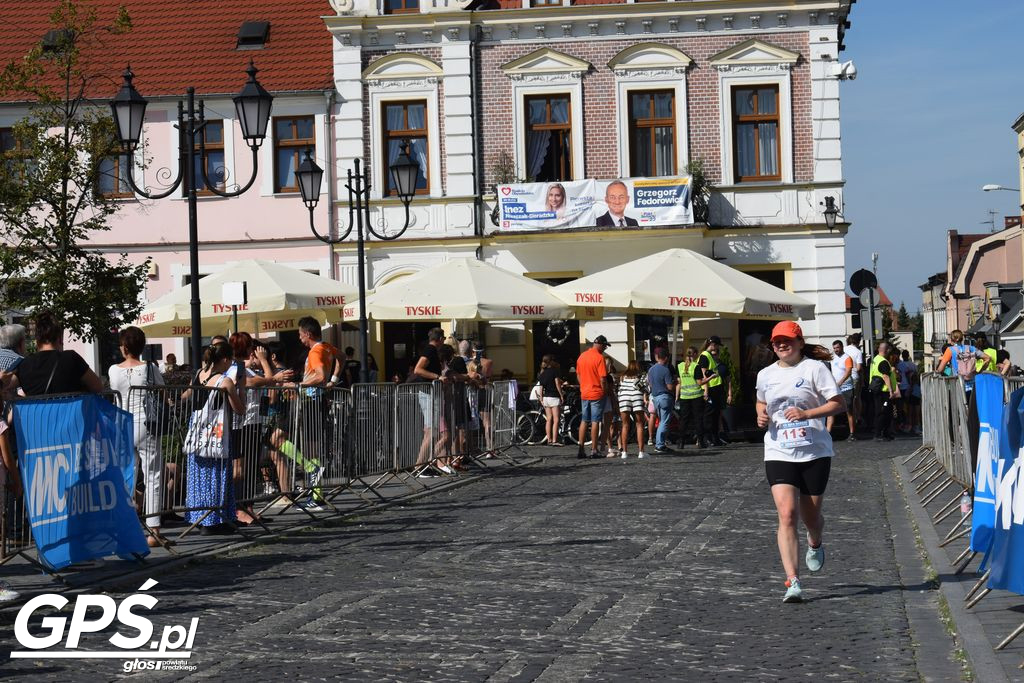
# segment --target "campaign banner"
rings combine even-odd
[[[48,566],[58,570],[74,563],[115,555],[126,558],[148,554],[149,550],[133,502],[135,467],[132,415],[95,394],[60,398],[26,399],[14,403],[13,418],[28,519],[40,558]]]
[[[498,185],[499,225],[489,232],[543,230],[589,227],[634,227],[689,224],[693,223],[691,199],[691,179],[688,175],[652,178],[633,178],[617,180],[590,180],[541,183]]]
[[[996,493],[995,524],[991,548],[987,558],[990,564],[991,573],[988,584],[989,588],[1007,590],[1024,595],[1024,388],[1013,391],[1004,412],[1004,427],[1000,440],[999,480]]]
[[[976,376],[974,392],[979,421],[979,435],[970,545],[972,551],[984,553],[989,552],[995,518],[995,500],[999,461],[999,442],[1003,427],[1003,398],[1004,388],[1002,376],[984,373]]]

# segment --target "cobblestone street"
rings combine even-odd
[[[203,561],[187,569],[158,576],[156,623],[182,623],[200,617],[192,660],[198,676],[213,679],[551,681],[576,680],[792,680],[811,677],[838,680],[921,680],[906,601],[927,587],[901,583],[886,500],[896,490],[882,484],[894,457],[911,452],[914,441],[892,445],[840,444],[826,503],[828,560],[821,574],[805,577],[806,605],[782,605],[782,574],[775,545],[775,515],[763,474],[760,448],[750,445],[637,460],[577,461],[570,449],[547,449],[547,460],[340,526],[314,530],[229,557]],[[111,679],[121,674],[121,660],[24,662],[6,660],[0,674],[31,673],[34,680]],[[15,613],[4,612],[4,649],[17,649],[10,628]],[[82,640],[98,650],[107,643],[89,633]],[[172,674],[145,672],[148,681]]]

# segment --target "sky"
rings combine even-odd
[[[1002,229],[1003,215],[1019,215],[1019,194],[1006,191],[982,192],[984,183],[1018,189],[1016,135],[1010,126],[1024,110],[1024,71],[1021,67],[1020,31],[1024,23],[1024,0],[986,0],[972,4],[947,0],[861,0],[853,6],[840,60],[854,60],[858,78],[840,83],[845,218],[852,223],[846,242],[847,287],[850,274],[861,268],[871,268],[871,253],[878,252],[878,281],[897,306],[903,301],[911,313],[921,307],[921,285],[929,275],[945,270],[944,236],[950,227],[964,233],[989,233],[989,210],[995,210],[996,229]]]

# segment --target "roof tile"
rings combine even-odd
[[[116,16],[118,5],[126,5],[134,29],[124,35],[107,35],[88,42],[81,57],[88,75],[94,75],[87,96],[101,98],[112,97],[121,83],[121,72],[129,62],[136,75],[135,85],[145,97],[183,94],[187,86],[194,86],[198,94],[233,94],[240,90],[246,78],[244,71],[251,58],[260,70],[258,78],[267,91],[320,91],[332,86],[332,40],[321,17],[329,8],[324,0],[291,0],[284,2],[228,0],[167,2],[163,0],[83,0],[82,5],[97,10],[97,25],[109,25]],[[22,58],[52,27],[48,17],[56,3],[33,0],[2,0],[0,11],[0,65]],[[270,35],[265,47],[259,50],[236,50],[236,35],[243,21],[270,21]]]

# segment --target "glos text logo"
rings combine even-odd
[[[129,596],[117,604],[112,597],[105,595],[78,595],[70,618],[63,616],[45,616],[40,620],[41,632],[31,633],[28,624],[37,611],[46,607],[61,610],[71,602],[59,594],[45,594],[34,597],[21,608],[15,621],[14,630],[18,643],[26,649],[9,653],[12,659],[125,659],[123,666],[125,673],[140,670],[195,670],[196,666],[187,664],[200,618],[192,618],[189,625],[165,625],[158,639],[153,637],[156,630],[153,621],[137,612],[154,609],[158,598],[144,592],[157,585],[157,581],[149,579],[139,588],[140,592]],[[83,634],[102,632],[116,620],[127,629],[123,634],[120,629],[105,640],[115,649],[107,650],[81,649]]]

